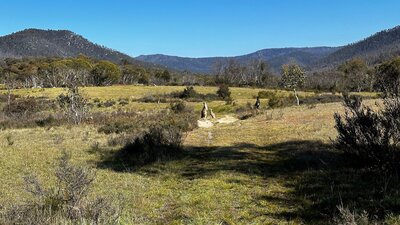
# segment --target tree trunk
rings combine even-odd
[[[301,105],[300,104],[299,100],[296,89],[293,89],[296,100],[297,106]]]

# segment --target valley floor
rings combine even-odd
[[[330,103],[311,106],[290,107],[281,110],[277,109],[246,120],[241,120],[228,124],[217,124],[210,128],[200,128],[188,133],[184,145],[187,154],[182,158],[167,162],[153,164],[134,170],[128,166],[122,170],[104,162],[102,155],[118,150],[107,145],[107,135],[98,133],[96,127],[88,126],[70,126],[6,130],[0,132],[0,202],[7,203],[22,201],[30,196],[24,191],[23,177],[33,172],[45,183],[49,185],[54,182],[54,169],[62,149],[72,154],[72,163],[96,168],[97,177],[92,191],[92,195],[122,196],[124,208],[123,223],[130,224],[317,224],[326,224],[336,211],[336,206],[342,204],[363,205],[368,209],[369,205],[364,203],[372,200],[374,190],[367,190],[371,181],[349,168],[339,167],[341,155],[332,149],[331,142],[335,135],[333,112],[343,112],[342,103]],[[8,137],[12,137],[13,145],[8,144]]]

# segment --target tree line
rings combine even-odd
[[[335,67],[317,71],[307,71],[299,65],[295,63],[289,63],[282,66],[279,74],[274,73],[269,67],[267,62],[259,61],[254,60],[246,64],[240,63],[237,61],[231,60],[225,63],[217,63],[215,67],[215,81],[218,85],[222,83],[232,86],[251,86],[273,88],[301,89],[318,91],[341,92],[381,91],[382,83],[382,77],[387,74],[399,72],[400,68],[400,56],[378,64],[369,64],[364,59],[356,58],[349,60]]]
[[[123,59],[119,64],[104,60],[96,60],[83,55],[72,58],[21,58],[23,59],[8,58],[0,61],[0,82],[5,83],[11,83],[16,88],[36,88],[41,87],[45,88],[60,87],[66,87],[73,76],[81,86],[106,86],[116,84],[126,85],[131,84],[156,85],[162,85],[195,84],[199,79],[199,75],[187,73],[172,71],[164,69],[149,67],[133,64]]]
[[[217,62],[214,66],[213,75],[195,74],[185,71],[181,72],[133,64],[123,59],[119,64],[103,60],[96,60],[83,55],[72,58],[41,58],[7,59],[0,61],[0,81],[10,88],[66,87],[73,76],[79,86],[106,86],[116,84],[126,85],[131,84],[154,85],[214,85],[223,84],[231,86],[278,88],[300,89],[337,92],[362,91],[379,91],[381,73],[389,73],[400,59],[396,57],[391,60],[379,64],[369,65],[365,60],[358,58],[352,59],[336,67],[318,71],[310,72],[295,63],[291,63],[283,65],[279,74],[275,73],[265,61],[255,60],[246,63],[242,63],[233,59],[225,62]],[[294,73],[302,76],[297,76],[297,81],[291,76],[287,76]]]

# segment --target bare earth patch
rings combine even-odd
[[[197,124],[199,128],[209,128],[213,126],[213,123],[210,121],[206,119],[201,119],[197,121]]]
[[[222,118],[217,120],[217,123],[229,124],[234,122],[238,121],[238,119],[232,116],[226,115],[226,116]]]
[[[232,116],[227,115],[222,118],[217,120],[213,123],[212,121],[205,119],[201,119],[197,121],[198,127],[201,128],[209,128],[214,126],[214,124],[218,124],[219,123],[224,124],[228,124],[233,123],[237,121],[238,121],[238,119]]]

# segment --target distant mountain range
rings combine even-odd
[[[298,48],[283,48],[265,49],[245,55],[232,57],[221,57],[189,58],[157,54],[155,55],[144,55],[134,58],[128,55],[93,43],[79,35],[67,30],[50,30],[28,29],[8,35],[0,37],[0,58],[43,57],[73,57],[79,54],[83,54],[96,59],[107,60],[117,63],[124,59],[132,63],[149,66],[157,66],[166,67],[174,70],[194,72],[195,73],[211,73],[216,62],[223,62],[233,59],[242,63],[246,63],[252,60],[262,60],[267,61],[271,68],[277,72],[284,63],[295,62],[309,70],[313,70],[323,68],[330,68],[352,58],[358,57],[366,59],[371,64],[376,63],[393,56],[400,54],[400,26],[397,27],[379,32],[361,41],[341,47],[320,47]]]
[[[182,71],[185,70],[198,73],[211,73],[216,62],[224,62],[233,59],[241,63],[246,63],[252,60],[260,60],[267,61],[271,68],[278,72],[282,65],[286,63],[295,62],[305,67],[313,64],[319,61],[320,59],[325,57],[339,49],[336,47],[315,47],[311,48],[283,48],[265,49],[252,53],[246,55],[231,57],[186,58],[182,57],[163,55],[142,55],[135,58],[138,60],[166,66],[167,67]]]
[[[300,48],[286,48],[266,49],[245,55],[233,57],[188,58],[174,56],[160,55],[143,55],[136,58],[136,59],[161,65],[178,70],[185,70],[202,73],[210,73],[215,63],[219,61],[226,61],[232,59],[236,60],[242,63],[246,63],[253,59],[266,61],[277,72],[284,63],[295,62],[310,70],[326,68],[330,68],[346,61],[352,58],[363,58],[372,64],[376,63],[394,56],[400,54],[400,26],[379,32],[361,41],[341,47],[322,47]]]

